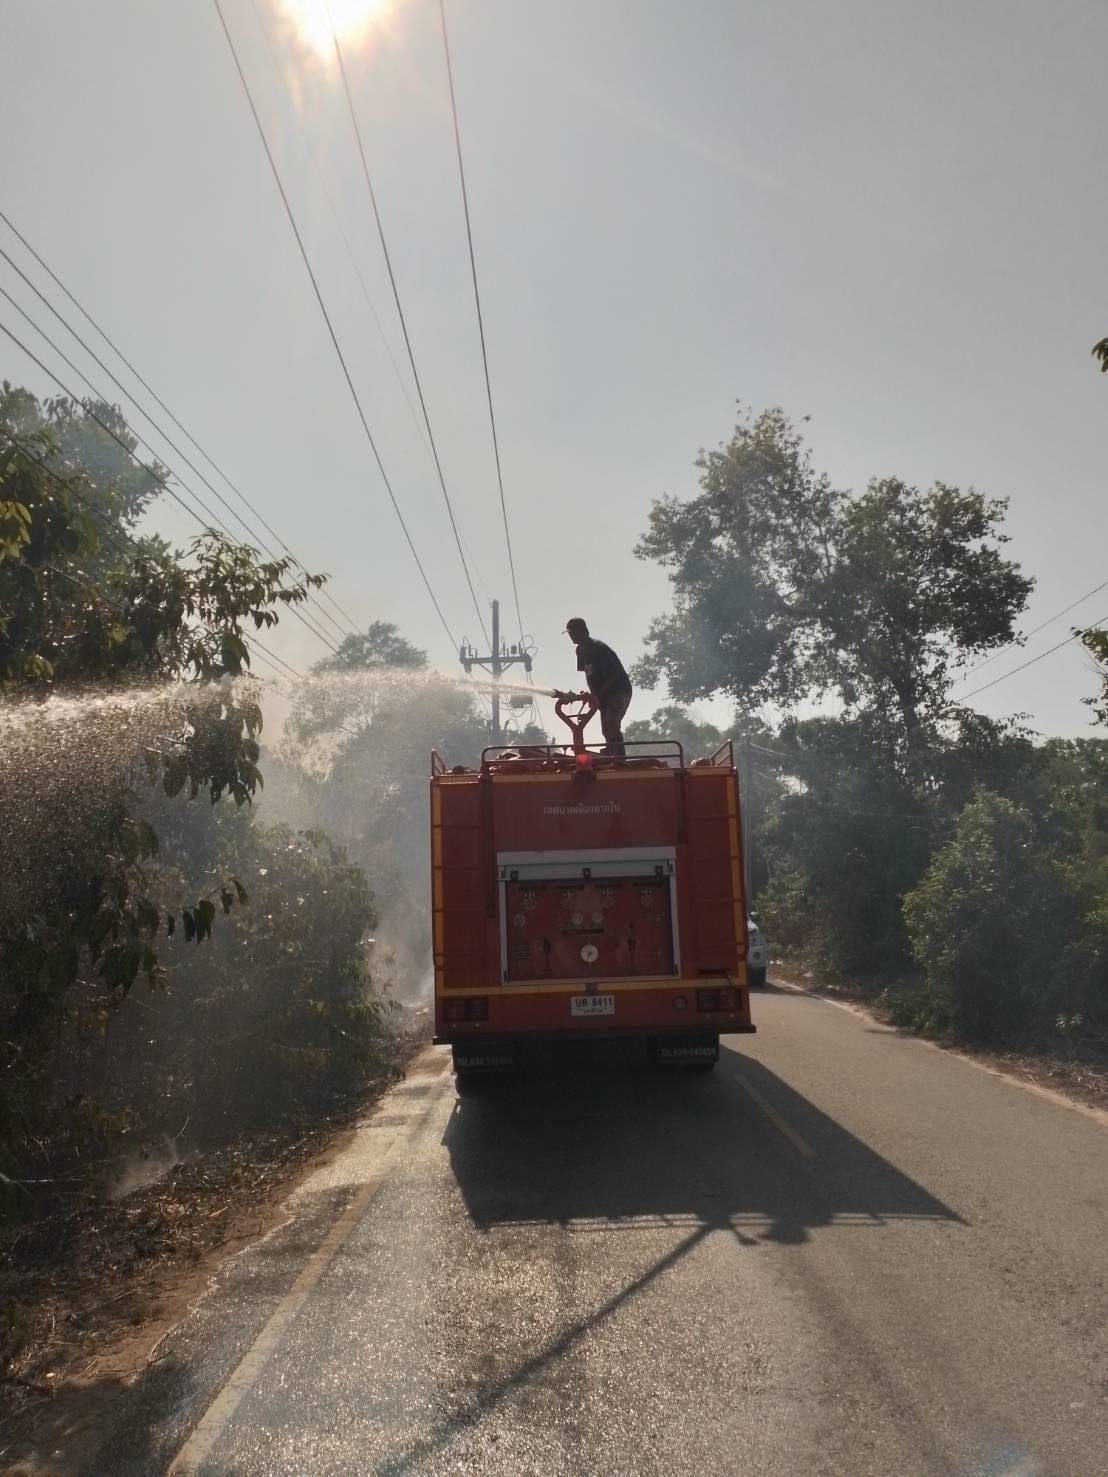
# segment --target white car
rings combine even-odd
[[[748,917],[747,923],[748,931],[747,972],[749,987],[754,988],[763,988],[766,984],[768,961],[768,944],[759,926],[753,919]]]

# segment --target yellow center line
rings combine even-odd
[[[802,1157],[813,1159],[817,1156],[815,1151],[807,1142],[746,1078],[737,1074],[733,1076],[727,1073],[728,1078],[741,1087],[775,1127]]]

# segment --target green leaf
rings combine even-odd
[[[105,954],[99,970],[109,988],[127,993],[134,981],[142,961],[143,949],[132,940],[127,943],[116,945]]]
[[[208,899],[203,899],[197,905],[195,910],[196,922],[196,937],[198,943],[211,935],[212,927],[216,914],[215,904]]]
[[[244,665],[249,666],[249,651],[244,641],[235,632],[227,631],[222,634],[221,641],[221,658],[223,666],[231,671],[239,671]]]

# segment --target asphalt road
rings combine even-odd
[[[668,1074],[612,1058],[544,1064],[522,1078],[458,1099],[444,1053],[429,1050],[340,1155],[302,1188],[284,1228],[227,1263],[209,1294],[172,1338],[92,1468],[97,1474],[491,1474],[828,1474],[1104,1477],[1108,1462],[1108,1125],[812,997],[769,990],[754,1001],[759,1035],[734,1040],[713,1076]]]

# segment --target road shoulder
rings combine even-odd
[[[367,1123],[379,1113],[391,1087],[406,1077],[401,1069],[371,1085],[339,1115],[275,1132],[250,1134],[113,1204],[87,1206],[73,1232],[79,1248],[36,1281],[33,1268],[27,1271],[22,1295],[38,1295],[32,1311],[34,1336],[15,1371],[0,1383],[0,1470],[12,1477],[58,1477],[93,1470],[89,1463],[107,1428],[122,1418],[133,1392],[161,1367],[175,1332],[212,1290],[229,1262],[284,1232],[294,1217],[298,1195],[341,1157]],[[326,1223],[327,1209],[316,1207],[315,1218]],[[413,1041],[409,1053],[428,1049]],[[417,1057],[407,1062],[407,1073],[415,1069]]]
[[[1063,1107],[1070,1108],[1108,1128],[1108,1064],[1103,1071],[1082,1061],[1070,1061],[1047,1053],[983,1047],[927,1038],[912,1030],[892,1024],[876,1002],[847,987],[833,987],[817,983],[810,975],[802,977],[797,969],[774,969],[768,982],[770,987],[805,994],[827,1005],[852,1013],[873,1027],[915,1042],[925,1048],[951,1055],[991,1075]]]

